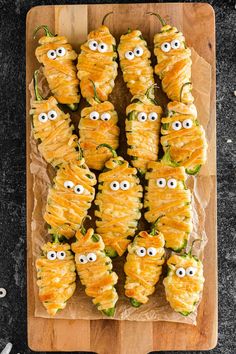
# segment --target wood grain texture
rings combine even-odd
[[[151,351],[168,350],[207,350],[213,348],[217,341],[217,263],[216,212],[216,145],[215,80],[215,25],[214,12],[211,6],[207,4],[172,4],[87,5],[43,6],[32,8],[27,16],[26,33],[26,84],[27,174],[27,218],[28,222],[27,233],[27,249],[28,259],[27,263],[28,289],[28,342],[30,349],[38,351],[92,351],[103,354],[145,354]],[[100,24],[104,14],[113,10],[115,15],[108,17],[106,22],[112,33],[118,39],[122,33],[126,32],[128,27],[139,28],[152,46],[153,35],[161,28],[155,17],[149,16],[145,17],[145,13],[150,11],[159,13],[177,27],[184,32],[188,45],[193,47],[212,67],[211,110],[211,118],[207,128],[207,135],[209,143],[209,149],[211,181],[213,187],[209,203],[206,209],[206,220],[211,220],[205,224],[208,237],[204,263],[206,279],[203,296],[198,315],[198,326],[192,326],[175,323],[161,322],[140,322],[100,320],[96,321],[76,320],[53,320],[34,317],[34,300],[32,278],[32,252],[30,238],[30,223],[33,206],[32,187],[33,181],[29,168],[30,160],[29,156],[30,152],[29,138],[30,134],[29,103],[28,85],[32,78],[33,71],[39,66],[34,54],[37,43],[32,37],[33,30],[38,24],[47,23],[55,33],[66,35],[77,51],[86,36],[87,32],[95,28]],[[126,97],[121,97],[117,102],[117,109],[128,104],[130,97],[127,93]],[[119,89],[124,86],[122,79],[117,79],[113,95],[119,97]],[[202,180],[204,186],[204,176],[199,176]]]

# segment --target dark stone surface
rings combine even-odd
[[[27,347],[26,328],[26,281],[25,270],[26,266],[25,257],[26,253],[25,200],[25,40],[25,19],[27,11],[33,6],[41,4],[50,4],[77,3],[81,1],[46,1],[0,0],[0,58],[1,62],[0,71],[0,101],[1,113],[0,118],[1,146],[0,217],[0,286],[7,289],[7,295],[4,299],[0,299],[0,351],[9,340],[13,343],[12,353],[32,353]],[[236,89],[235,74],[235,40],[232,35],[235,30],[235,1],[216,0],[208,2],[214,7],[216,14],[217,54],[217,114],[218,152],[217,156],[218,166],[218,217],[219,281],[219,345],[210,353],[227,354],[232,354],[236,353],[234,334],[235,304],[235,267],[236,258],[235,253],[235,236],[233,202],[235,205],[235,140],[234,108],[236,98],[233,93]],[[227,143],[228,138],[233,141]]]

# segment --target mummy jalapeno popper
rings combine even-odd
[[[32,102],[30,113],[33,117],[32,124],[34,137],[39,141],[38,148],[44,159],[54,167],[57,167],[64,163],[74,160],[78,160],[80,156],[78,138],[74,133],[74,127],[68,113],[66,114],[60,109],[59,109],[57,100],[51,96],[47,99],[42,98],[38,91],[37,77],[38,71],[34,72],[34,80],[35,96],[36,100]]]
[[[171,306],[175,311],[180,313],[184,316],[187,316],[195,310],[196,306],[199,301],[201,292],[202,292],[204,283],[203,269],[203,265],[201,261],[197,257],[192,255],[191,251],[182,255],[177,255],[175,254],[171,255],[167,262],[168,268],[168,273],[167,277],[163,281],[165,288],[166,297]]]
[[[74,62],[77,58],[77,53],[73,50],[66,37],[53,35],[45,24],[36,28],[34,32],[34,37],[41,28],[45,31],[45,35],[39,39],[39,45],[36,49],[35,54],[37,59],[43,66],[43,73],[47,80],[49,87],[55,98],[59,103],[68,105],[71,110],[76,110],[80,101],[79,86],[79,81],[76,74],[76,67]]]
[[[150,162],[148,165],[148,170],[145,177],[146,177],[148,184],[146,188],[144,207],[146,208],[145,217],[148,222],[152,223],[156,222],[156,229],[162,233],[163,233],[165,240],[165,246],[179,252],[185,247],[189,238],[189,235],[192,230],[192,218],[191,195],[190,190],[186,187],[185,182],[187,178],[184,167],[178,167],[170,165],[166,155],[164,157],[160,162]]]
[[[72,249],[75,255],[76,268],[81,282],[85,287],[85,291],[87,295],[93,298],[94,305],[107,316],[113,316],[115,312],[115,306],[118,299],[118,295],[115,288],[118,278],[117,274],[112,269],[112,262],[105,252],[105,246],[100,235],[95,234],[93,228],[91,228],[86,231],[82,226],[82,229],[76,233],[76,242],[71,245]]]
[[[105,169],[99,176],[98,192],[95,200],[95,204],[99,209],[95,211],[97,232],[102,238],[105,244],[107,254],[111,257],[120,256],[126,251],[128,244],[132,241],[129,239],[134,236],[138,221],[141,216],[141,211],[142,205],[141,201],[142,197],[142,187],[137,176],[137,170],[129,166],[129,163],[119,156],[117,156],[116,152],[108,146],[107,147],[113,152],[113,157],[105,163]],[[102,146],[106,146],[104,143]]]
[[[177,28],[169,26],[158,14],[150,13],[149,14],[157,16],[162,25],[161,31],[154,36],[154,53],[157,58],[157,64],[155,67],[155,72],[159,77],[162,83],[163,90],[172,101],[180,101],[181,90],[182,92],[182,102],[186,104],[192,103],[194,99],[191,92],[192,88],[191,81],[191,68],[192,64],[191,55],[191,50],[186,46],[185,37]]]
[[[109,12],[104,18],[101,26],[97,29],[89,33],[87,40],[81,47],[81,52],[78,57],[78,62],[77,67],[78,71],[77,75],[80,80],[81,95],[92,105],[94,101],[94,90],[92,81],[96,87],[97,95],[100,101],[107,101],[109,95],[112,91],[114,86],[114,82],[117,75],[117,68],[118,66],[116,62],[117,55],[116,50],[116,40],[111,34],[107,26],[104,25],[105,18],[110,14]]]
[[[119,45],[118,46],[118,50],[121,69],[123,73],[123,77],[130,91],[133,96],[144,95],[147,91],[154,83],[154,79],[153,70],[150,59],[151,53],[148,48],[145,40],[143,39],[142,34],[139,30],[128,30],[128,32],[121,36]]]
[[[135,237],[133,241],[128,247],[128,253],[124,267],[125,275],[126,273],[125,291],[125,295],[130,298],[131,303],[134,307],[138,307],[143,304],[147,303],[150,295],[154,293],[155,289],[155,286],[159,280],[162,270],[162,266],[164,262],[164,256],[165,252],[164,247],[165,243],[164,236],[160,233],[156,231],[154,227],[149,234],[147,231],[142,231]]]
[[[49,226],[49,233],[55,235],[64,236],[69,239],[75,235],[76,231],[80,228],[82,221],[87,214],[87,212],[90,207],[95,195],[96,177],[87,167],[83,158],[61,166],[57,173],[56,177],[54,179],[54,184],[49,190],[47,199],[46,210],[44,215],[44,219]]]
[[[120,130],[118,126],[117,127],[118,117],[117,113],[115,110],[113,104],[108,101],[104,102],[100,102],[97,97],[96,89],[94,89],[95,93],[95,99],[96,103],[89,107],[84,108],[81,112],[81,118],[79,123],[80,145],[82,149],[85,160],[88,167],[97,170],[101,170],[104,166],[105,162],[111,158],[112,154],[110,150],[104,147],[97,149],[100,144],[104,143],[109,144],[115,151],[118,147],[119,143],[119,136]]]
[[[43,304],[49,315],[54,316],[58,311],[63,310],[66,306],[67,301],[73,294],[76,288],[76,273],[74,256],[72,252],[69,244],[59,242],[57,238],[54,242],[48,242],[42,246],[42,256],[36,259],[37,280],[37,284],[39,288],[39,299]]]
[[[168,116],[161,119],[161,135],[162,133],[161,142],[162,146],[165,152],[168,152],[171,161],[185,168],[187,174],[195,175],[206,161],[207,155],[207,143],[204,130],[197,120],[197,111],[194,104],[186,105],[183,102],[170,102],[167,107],[168,111]]]
[[[138,169],[142,175],[146,172],[148,161],[156,161],[158,157],[159,143],[159,138],[161,123],[161,119],[162,109],[149,95],[153,88],[154,87],[150,87],[144,96],[134,96],[132,100],[133,101],[126,109],[126,113],[127,117],[126,122],[126,133],[128,148],[127,152],[131,157],[131,164]]]

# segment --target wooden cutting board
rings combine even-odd
[[[75,5],[55,6],[40,6],[32,8],[27,15],[26,30],[26,102],[27,124],[27,211],[28,229],[27,233],[28,287],[28,344],[31,349],[37,351],[92,351],[101,354],[144,354],[154,351],[185,350],[208,350],[214,347],[217,341],[217,276],[216,201],[216,145],[215,84],[215,21],[214,10],[210,5],[201,3],[189,4],[191,3],[170,4]],[[34,53],[37,43],[32,36],[34,28],[40,24],[47,24],[53,32],[65,35],[76,50],[85,39],[88,32],[97,27],[104,15],[113,10],[115,14],[107,19],[107,23],[113,35],[118,39],[122,33],[126,32],[128,27],[140,29],[151,44],[155,33],[160,28],[156,18],[144,15],[149,11],[160,13],[165,19],[171,19],[171,23],[183,31],[188,45],[194,48],[212,67],[211,110],[211,117],[207,129],[211,166],[211,180],[213,187],[209,203],[206,210],[206,232],[208,236],[208,242],[205,252],[204,266],[206,279],[202,301],[198,310],[197,326],[165,322],[140,322],[101,320],[58,320],[39,318],[34,318],[34,302],[32,268],[32,253],[30,237],[30,227],[33,205],[32,182],[32,176],[29,169],[30,159],[30,149],[29,138],[30,134],[29,103],[29,96],[28,87],[34,71],[38,66]]]

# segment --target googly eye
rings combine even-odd
[[[177,183],[176,179],[172,178],[168,180],[167,184],[168,188],[173,189],[175,189],[177,187]]]
[[[84,191],[84,187],[83,186],[78,184],[78,186],[77,184],[74,188],[74,192],[79,195],[83,193]]]
[[[181,129],[182,127],[182,125],[180,121],[174,121],[172,124],[172,126],[173,130],[177,131]]]
[[[90,40],[92,41],[89,41],[88,45],[90,50],[95,51],[96,51],[98,47],[98,43],[94,40]]]
[[[57,257],[57,255],[55,251],[49,251],[47,254],[47,259],[50,260],[55,260]]]
[[[129,60],[133,60],[135,56],[133,52],[131,51],[127,51],[125,54],[125,58]]]
[[[137,247],[136,254],[140,257],[144,257],[146,254],[146,249],[143,247],[139,247],[138,249]]]
[[[139,57],[143,55],[143,49],[140,47],[136,47],[134,50],[134,55],[137,57]]]
[[[65,181],[64,183],[64,187],[68,189],[72,189],[74,187],[74,183],[71,181]]]
[[[158,118],[158,114],[155,112],[151,112],[150,114],[149,112],[148,119],[151,121],[156,121]]]
[[[185,119],[187,120],[184,120],[182,124],[183,124],[183,128],[188,129],[190,129],[192,127],[193,123],[194,122],[190,119]]]
[[[119,182],[115,181],[114,181],[110,183],[110,188],[114,191],[120,190],[119,189],[120,187]]]
[[[5,288],[0,288],[0,298],[4,298],[5,297],[7,293]]]
[[[95,253],[89,253],[88,255],[87,253],[87,258],[89,262],[93,262],[96,261],[97,257]]]
[[[107,52],[108,47],[107,44],[103,43],[99,43],[98,47],[98,51],[102,53]]]
[[[79,263],[84,264],[86,264],[88,261],[87,257],[84,255],[80,255],[79,258]]]
[[[138,115],[138,121],[143,122],[147,120],[147,114],[144,112],[140,112]]]
[[[106,112],[107,113],[104,113],[101,115],[101,119],[104,121],[109,121],[111,117],[110,113]]]
[[[181,267],[176,270],[176,275],[181,278],[185,276],[186,272],[185,274],[185,269]]]
[[[57,117],[57,112],[54,110],[52,110],[48,112],[48,118],[51,120],[55,120]]]
[[[174,49],[178,49],[180,46],[180,41],[177,39],[173,40],[171,42],[171,48]]]
[[[164,188],[166,185],[166,179],[164,178],[158,178],[156,181],[157,186],[160,188]]]
[[[65,258],[66,254],[64,251],[58,251],[57,253],[57,257],[59,260],[63,260]]]
[[[56,49],[56,52],[57,56],[62,57],[66,54],[66,49],[64,47],[60,47]]]
[[[126,189],[127,191],[130,187],[130,183],[127,181],[122,181],[120,184],[120,188],[125,191]]]
[[[186,275],[191,276],[189,277],[193,277],[194,276],[196,272],[196,268],[194,267],[188,267],[186,270]]]
[[[147,249],[147,254],[150,256],[155,256],[157,252],[157,249],[153,247],[151,247]]]
[[[48,58],[53,60],[56,59],[57,55],[55,50],[50,50],[47,52],[47,56]]]
[[[163,44],[162,42],[161,49],[163,52],[169,52],[171,48],[171,47],[170,43],[166,42],[164,42]]]
[[[95,111],[91,112],[89,116],[91,120],[98,120],[99,118],[99,113]]]
[[[38,117],[38,120],[43,123],[47,122],[48,121],[48,117],[46,113],[40,113]]]

